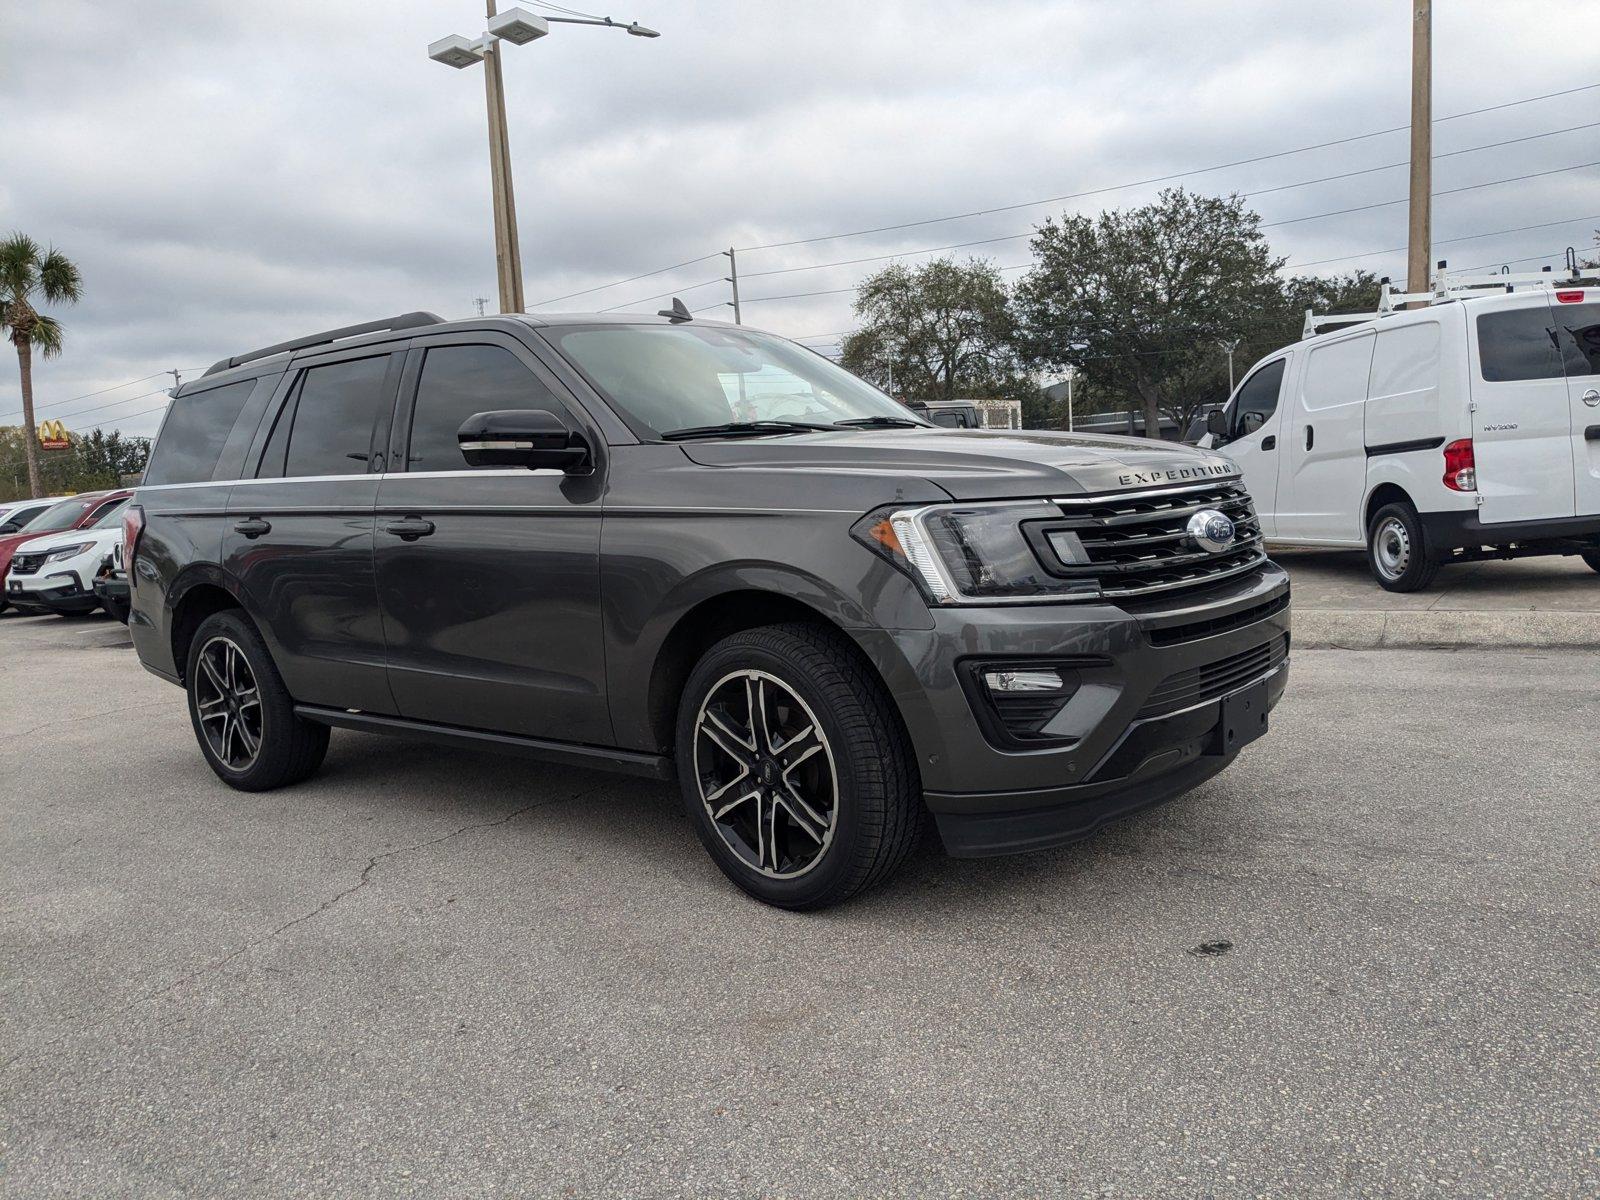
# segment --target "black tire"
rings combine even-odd
[[[1386,590],[1403,593],[1424,590],[1432,583],[1441,564],[1427,540],[1424,528],[1414,507],[1403,501],[1385,505],[1374,514],[1367,531],[1367,547],[1369,566],[1376,581]]]
[[[1583,561],[1593,570],[1600,573],[1600,549],[1584,552],[1581,556]]]
[[[329,742],[329,727],[298,718],[293,711],[293,703],[257,629],[241,611],[227,610],[208,617],[197,629],[187,653],[185,681],[191,722],[203,756],[219,778],[232,787],[244,791],[263,791],[298,782],[312,775],[323,761]],[[244,679],[235,662],[233,671],[208,668],[215,655],[227,656],[230,645],[248,669],[257,701],[223,705],[223,715],[218,719],[214,698],[222,690],[217,683]],[[231,716],[234,733],[219,735],[230,756],[226,758],[216,742],[219,726],[226,731]],[[201,705],[209,706],[203,722]]]
[[[130,613],[130,606],[127,601],[108,599],[102,603],[106,613],[123,625],[128,624]]]
[[[832,906],[884,880],[900,867],[920,836],[927,819],[914,752],[890,699],[866,662],[844,638],[824,628],[794,622],[735,633],[711,647],[693,670],[680,697],[676,733],[677,764],[686,811],[708,853],[731,881],[759,901],[798,912]],[[751,739],[737,748],[755,765],[746,767],[707,726],[725,717]],[[758,689],[765,694],[758,725],[753,702],[745,701],[749,729],[737,725],[738,698]],[[724,823],[714,819],[706,795],[737,806]],[[741,804],[742,783],[724,784],[723,779],[747,780],[756,798]],[[754,827],[760,843],[753,849],[739,831]],[[820,751],[800,732],[813,725]],[[762,742],[779,749],[763,755]],[[762,834],[762,812],[771,816]]]

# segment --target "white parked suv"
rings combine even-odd
[[[1425,589],[1442,563],[1572,553],[1600,572],[1600,288],[1542,284],[1513,292],[1502,283],[1493,294],[1441,288],[1428,306],[1339,319],[1346,327],[1313,336],[1260,360],[1208,424],[1210,442],[1240,467],[1268,541],[1280,545],[1366,548],[1374,576],[1389,591]],[[1308,327],[1328,323],[1308,315]]]
[[[41,536],[18,545],[5,580],[5,600],[20,610],[47,611],[67,615],[89,614],[102,604],[95,591],[95,581],[122,537],[121,513],[127,502],[126,497],[108,507],[94,523],[80,528]]]

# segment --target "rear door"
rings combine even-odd
[[[1600,515],[1600,289],[1572,289],[1557,292],[1554,313],[1557,335],[1563,354],[1569,402],[1576,514],[1584,516]]]
[[[1543,292],[1514,297],[1476,314],[1470,323],[1470,342],[1475,369],[1471,372],[1473,436],[1480,518],[1485,524],[1570,517],[1575,514],[1573,405],[1564,373],[1549,296]]]
[[[1376,334],[1370,329],[1302,350],[1303,363],[1292,388],[1281,453],[1276,533],[1279,538],[1325,543],[1359,544],[1363,540],[1359,512],[1366,482],[1364,412]]]
[[[605,459],[603,438],[533,353],[509,335],[475,331],[418,338],[408,358],[391,452],[396,469],[383,479],[377,508],[376,567],[389,651],[389,678],[401,715],[420,720],[562,741],[610,743],[611,729],[606,694],[599,600],[599,551]],[[601,461],[590,475],[567,475],[559,471],[467,466],[457,443],[456,429],[475,412],[545,408],[586,433]]]
[[[1269,537],[1275,535],[1282,410],[1280,399],[1288,358],[1283,356],[1259,365],[1240,385],[1224,411],[1228,428],[1221,451],[1240,468],[1246,488],[1253,500],[1264,534]]]
[[[264,423],[247,461],[254,465],[229,494],[222,563],[244,589],[291,695],[303,703],[389,714],[395,711],[388,683],[373,564],[374,507],[403,356],[386,347],[322,355],[298,362],[285,379],[274,418]]]

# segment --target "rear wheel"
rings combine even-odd
[[[255,626],[239,611],[222,611],[202,621],[190,645],[185,676],[191,720],[202,754],[219,778],[234,788],[247,791],[267,790],[299,781],[314,773],[324,758],[330,737],[328,727],[296,717],[290,697]]]
[[[1409,503],[1397,502],[1383,506],[1373,517],[1368,530],[1369,565],[1376,580],[1387,590],[1395,592],[1412,592],[1425,589],[1431,584],[1440,566],[1427,544],[1424,531],[1416,510]]]
[[[805,910],[831,906],[884,879],[900,866],[921,832],[925,817],[913,752],[890,701],[866,664],[836,633],[803,624],[785,624],[737,633],[712,646],[691,674],[680,701],[676,741],[680,782],[687,812],[704,846],[727,877],[753,897],[784,909]]]

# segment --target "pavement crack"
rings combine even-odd
[[[379,865],[397,857],[439,845],[467,833],[503,826],[529,812],[577,801],[603,788],[609,780],[604,781],[557,799],[529,803],[493,820],[469,823],[442,835],[396,848],[371,856],[355,882],[322,902],[313,909],[282,923],[270,931],[250,940],[222,957],[163,986],[140,995],[79,1029],[92,1028],[112,1020],[150,1001],[159,999],[217,972],[247,953],[278,938],[290,930],[320,917],[368,885]],[[0,1069],[8,1068],[25,1057],[65,1040],[70,1032],[18,1053],[0,1064]]]

